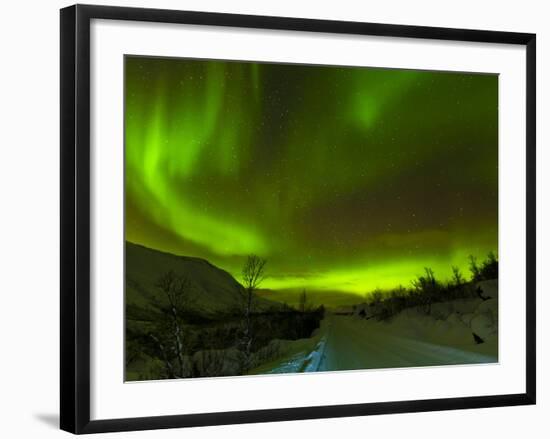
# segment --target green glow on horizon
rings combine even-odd
[[[262,285],[263,288],[272,290],[289,289],[300,291],[305,288],[316,291],[343,292],[355,293],[362,296],[377,289],[388,290],[401,286],[411,288],[411,282],[420,275],[424,275],[424,267],[429,267],[435,272],[437,280],[446,281],[451,280],[452,272],[451,266],[456,266],[467,279],[469,275],[468,256],[460,252],[450,258],[450,266],[448,260],[443,261],[436,258],[426,258],[412,261],[406,258],[399,260],[381,263],[377,265],[369,266],[367,261],[361,266],[324,271],[313,276],[293,276],[267,277]]]
[[[459,266],[466,275],[468,253],[481,258],[489,251],[497,251],[498,195],[498,76],[363,68],[350,68],[132,57],[125,57],[126,240],[181,255],[201,257],[239,277],[243,260],[252,252],[268,259],[265,289],[304,288],[361,293],[379,287],[405,286],[428,265],[442,278],[449,277],[451,264]]]

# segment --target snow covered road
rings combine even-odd
[[[496,362],[497,358],[472,352],[454,347],[444,346],[389,334],[380,326],[369,327],[369,332],[365,331],[362,321],[354,317],[332,315],[327,317],[327,333],[325,350],[317,370],[321,371],[400,367],[425,366],[457,364],[487,363]]]
[[[351,316],[332,315],[328,314],[323,324],[322,337],[312,352],[302,352],[284,360],[265,373],[288,373],[366,369],[400,367],[451,365],[497,362],[497,357],[476,353],[462,347],[442,345],[406,337],[407,334],[400,335],[390,334],[383,324],[367,325],[365,321]]]

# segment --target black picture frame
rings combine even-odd
[[[60,419],[61,429],[77,434],[152,429],[340,417],[535,404],[536,396],[535,233],[535,160],[536,34],[412,26],[214,13],[102,6],[74,5],[61,10],[61,57],[60,61],[61,107],[60,117],[61,127],[61,223],[61,282]],[[510,44],[526,46],[526,160],[527,166],[526,257],[526,392],[515,394],[390,402],[213,413],[188,414],[120,419],[90,420],[90,149],[90,23],[92,19],[121,20],[315,32]]]

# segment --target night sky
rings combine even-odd
[[[410,281],[427,266],[433,268],[437,277],[444,279],[450,276],[451,265],[458,265],[467,274],[468,254],[482,258],[490,251],[498,251],[498,76],[492,75],[362,68],[125,57],[126,240],[176,254],[201,257],[239,277],[246,254],[255,253],[267,259],[267,277],[262,286],[273,289],[293,288],[364,293],[377,287],[410,286]]]

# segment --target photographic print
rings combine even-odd
[[[151,57],[126,55],[124,60],[125,186],[125,380],[131,381],[432,366],[449,366],[498,362],[498,75],[481,73]]]

